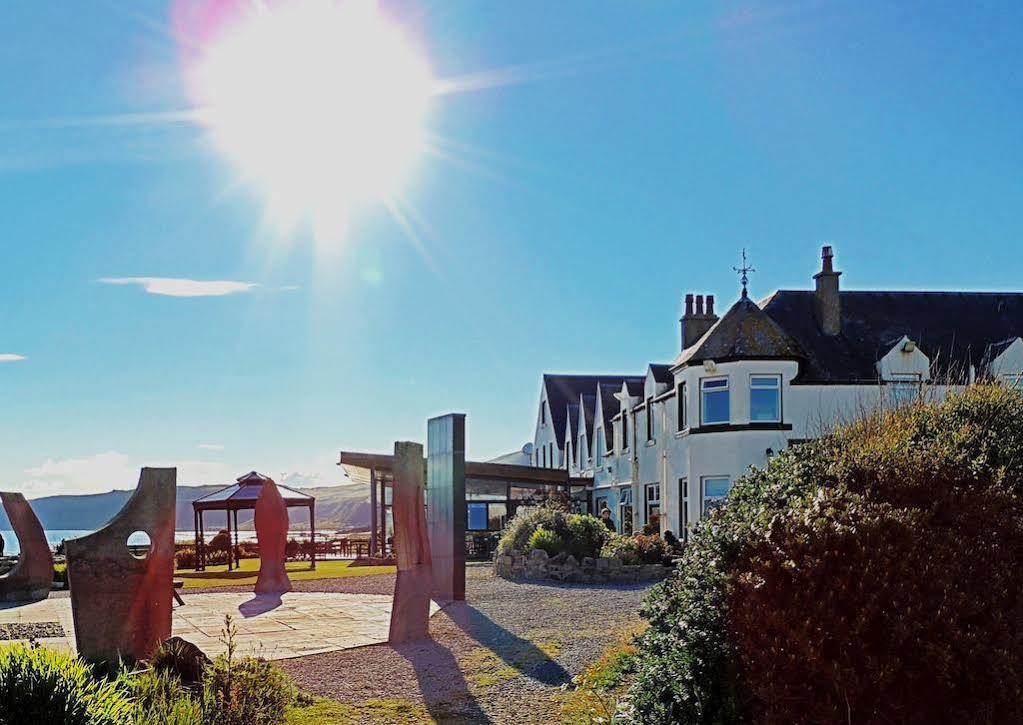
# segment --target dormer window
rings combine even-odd
[[[750,422],[781,422],[781,377],[776,375],[753,375],[750,379]]]
[[[701,425],[727,424],[730,422],[730,405],[729,382],[727,377],[707,378],[701,379]]]
[[[921,388],[921,375],[913,373],[905,373],[903,374],[892,374],[889,380],[887,380],[888,396],[888,400],[891,405],[897,407],[913,401],[919,397]]]
[[[1023,388],[1023,373],[1015,373],[1011,374],[1002,374],[1002,382],[1006,387],[1018,389]]]

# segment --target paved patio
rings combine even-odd
[[[222,638],[225,616],[230,614],[237,629],[236,641],[238,654],[260,656],[270,659],[285,659],[387,642],[392,597],[385,595],[308,592],[290,592],[281,597],[232,592],[183,595],[185,605],[174,607],[173,633],[195,644],[211,657],[227,650]],[[0,637],[0,645],[13,641],[20,634],[26,637],[35,635],[40,644],[62,650],[74,651],[74,634],[69,597],[52,597],[46,600],[27,604],[0,603]],[[57,634],[55,624],[63,628],[64,636],[37,636],[37,632]],[[431,616],[441,609],[435,601],[431,606]]]

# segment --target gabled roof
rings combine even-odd
[[[642,398],[644,394],[645,376],[642,376],[634,378],[628,378],[624,380],[624,383],[630,396]],[[621,385],[620,385],[617,392],[621,392]]]
[[[592,445],[593,437],[593,431],[594,411],[596,400],[596,392],[588,395],[584,394],[580,396],[580,411],[585,428],[586,436],[588,445]]]
[[[649,370],[653,376],[654,380],[658,383],[672,385],[674,381],[674,377],[671,371],[673,366],[669,364],[657,364],[651,363],[649,366]]]
[[[601,383],[599,387],[602,410],[598,412],[600,413],[603,424],[606,451],[612,450],[609,442],[614,438],[611,432],[613,430],[612,419],[614,415],[618,412],[620,407],[614,395],[621,391],[622,385],[620,384],[616,385],[611,383]]]
[[[784,359],[798,359],[803,357],[803,351],[793,338],[755,303],[744,295],[694,344],[682,352],[674,365],[696,364],[706,360],[724,360],[742,358]]]
[[[878,379],[875,364],[883,355],[887,345],[905,335],[917,343],[936,367],[936,377],[951,376],[954,381],[966,382],[970,364],[981,367],[990,344],[1023,335],[1023,294],[990,292],[896,292],[840,291],[841,332],[833,337],[821,334],[815,318],[813,290],[779,290],[760,303],[761,309],[798,343],[805,355],[799,382],[864,382]]]
[[[639,380],[641,390],[644,377],[633,377],[622,375],[577,375],[543,374],[543,381],[550,407],[552,423],[559,447],[563,448],[566,417],[566,407],[570,402],[577,405],[580,394],[589,395],[593,394],[598,384],[610,384],[615,386],[616,392],[621,389],[623,380]]]
[[[253,508],[266,483],[276,486],[287,505],[306,505],[315,500],[313,496],[306,494],[276,483],[270,478],[254,471],[236,479],[236,483],[210,493],[193,501],[193,508],[197,510],[220,509],[242,509]]]

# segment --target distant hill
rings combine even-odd
[[[100,494],[48,496],[31,500],[32,507],[45,529],[77,529],[90,530],[98,528],[107,522],[120,510],[131,495],[131,491],[116,490]],[[358,531],[368,530],[370,519],[368,488],[357,485],[346,485],[296,489],[316,497],[316,525],[318,530]],[[195,527],[191,502],[223,487],[221,486],[182,486],[177,487],[176,529],[191,530]],[[220,512],[205,512],[204,526],[207,530],[226,526],[226,515]],[[292,527],[306,528],[308,524],[307,510],[295,508],[290,511]],[[239,528],[252,530],[252,511],[239,512]],[[10,529],[6,515],[0,506],[0,529]]]

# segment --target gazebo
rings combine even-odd
[[[233,543],[228,548],[227,570],[233,569],[234,559],[234,551],[238,545],[238,512],[242,510],[254,510],[258,498],[263,489],[263,485],[268,482],[278,488],[287,507],[307,507],[309,512],[311,545],[310,552],[312,568],[316,566],[315,549],[315,497],[275,483],[271,478],[254,471],[238,478],[235,483],[195,500],[192,504],[194,513],[196,552],[196,570],[205,570],[206,562],[206,546],[203,535],[203,514],[207,511],[225,511],[227,518],[227,530],[229,541]]]

